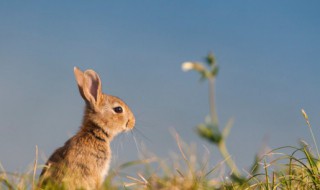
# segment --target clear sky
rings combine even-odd
[[[250,165],[255,153],[259,151],[264,142],[272,148],[288,145],[296,145],[300,137],[311,143],[311,139],[304,121],[300,113],[301,107],[307,111],[314,129],[315,135],[319,137],[320,113],[319,99],[320,95],[319,81],[320,61],[320,1],[296,1],[292,0],[276,1],[165,1],[158,1],[26,1],[2,0],[0,6],[0,160],[8,171],[26,171],[33,162],[35,145],[39,146],[40,156],[39,160],[42,164],[48,156],[78,130],[81,120],[84,104],[79,94],[73,74],[73,65],[85,69],[92,68],[100,74],[104,92],[120,97],[130,106],[136,115],[138,131],[120,136],[113,143],[113,165],[140,158],[133,137],[135,137],[140,151],[145,147],[160,157],[167,158],[170,152],[177,152],[177,146],[171,132],[176,130],[187,143],[197,143],[200,153],[205,145],[211,152],[213,164],[221,160],[213,146],[200,139],[194,131],[196,125],[202,122],[209,113],[207,83],[200,83],[198,73],[185,73],[181,71],[181,63],[185,61],[202,61],[210,50],[215,53],[220,70],[217,80],[217,106],[220,123],[224,125],[231,116],[235,119],[235,124],[227,141],[231,154],[242,169]]]

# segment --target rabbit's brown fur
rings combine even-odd
[[[74,72],[78,85],[79,91],[86,103],[85,112],[80,130],[61,147],[56,150],[50,157],[40,176],[40,186],[44,186],[49,183],[60,186],[60,185],[68,189],[98,189],[101,185],[108,172],[111,158],[110,142],[118,133],[132,129],[135,124],[135,118],[129,107],[122,101],[118,98],[110,95],[103,94],[101,88],[101,82],[99,76],[93,70],[81,71],[75,67]],[[121,107],[122,113],[114,108]]]

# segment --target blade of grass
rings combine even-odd
[[[32,189],[35,190],[36,189],[35,180],[36,173],[37,167],[38,153],[38,147],[36,144],[35,151],[35,157],[33,170],[32,183]]]
[[[320,156],[319,151],[315,137],[310,123],[309,118],[304,109],[301,109],[301,112],[307,124],[313,140],[313,142],[316,148],[318,159],[320,159]]]
[[[9,190],[14,190],[14,188],[7,179],[3,178],[0,178],[0,182],[2,182],[8,189]]]
[[[264,159],[264,163],[265,175],[266,184],[265,185],[267,190],[269,190],[270,189],[269,184],[269,180],[268,167],[266,162]]]

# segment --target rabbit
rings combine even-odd
[[[98,74],[92,70],[87,70],[84,72],[74,66],[74,73],[80,93],[85,102],[85,109],[81,127],[75,135],[65,142],[65,145],[55,150],[48,160],[40,175],[39,186],[42,188],[49,184],[71,190],[76,189],[99,189],[108,173],[111,159],[111,152],[110,143],[115,136],[119,133],[133,129],[135,125],[135,118],[129,107],[120,99],[116,97],[102,93],[101,81]]]

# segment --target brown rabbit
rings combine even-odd
[[[118,133],[132,129],[135,124],[135,118],[129,107],[123,101],[116,97],[102,93],[100,78],[96,72],[92,70],[87,70],[83,72],[75,66],[74,72],[80,93],[86,104],[82,124],[80,130],[61,147],[56,150],[50,157],[40,176],[39,186],[43,187],[49,183],[53,185],[63,187],[66,189],[98,189],[102,184],[108,172],[111,158],[110,142]]]

